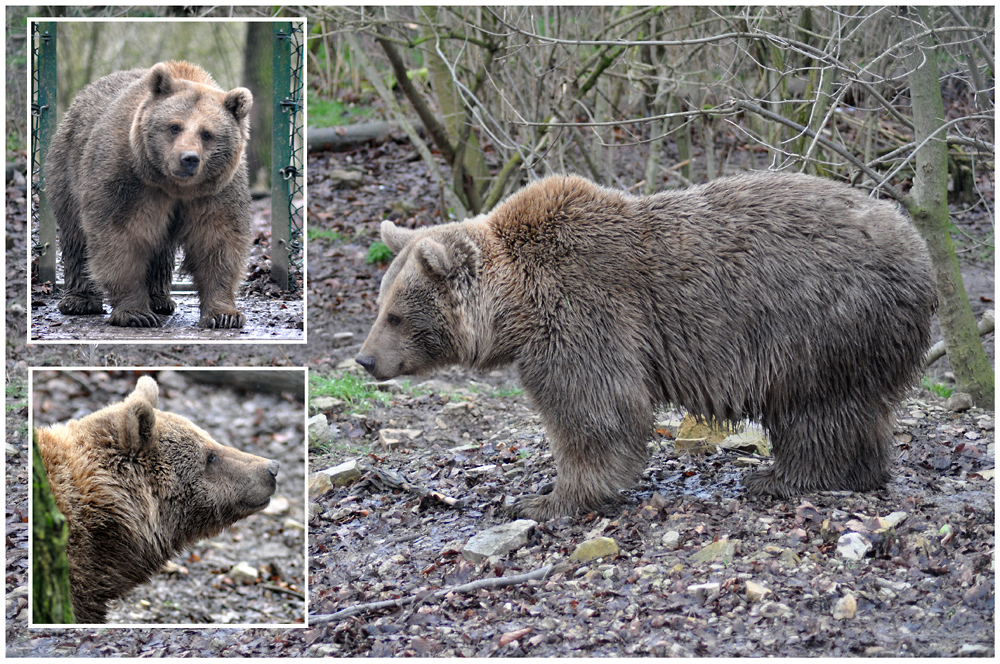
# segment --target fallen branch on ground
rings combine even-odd
[[[928,351],[925,356],[924,366],[928,367],[947,354],[946,343],[942,340],[933,345]],[[995,317],[994,310],[991,309],[984,312],[977,326],[979,335],[983,336],[994,331],[995,327]]]
[[[314,615],[309,618],[309,625],[342,620],[366,612],[398,607],[401,608],[417,602],[423,602],[434,599],[440,599],[452,593],[470,593],[485,588],[496,588],[519,584],[534,580],[541,580],[545,578],[555,569],[556,565],[548,565],[531,572],[507,577],[500,577],[481,579],[449,588],[440,589],[428,595],[426,594],[356,605],[330,614]]]

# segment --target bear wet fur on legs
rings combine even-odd
[[[454,364],[484,370],[514,363],[524,387],[543,419],[558,471],[553,492],[518,499],[517,511],[538,520],[592,509],[615,499],[643,473],[655,406],[669,402],[715,421],[758,420],[770,434],[774,458],[771,468],[747,476],[744,484],[753,493],[785,497],[818,490],[872,490],[886,486],[895,454],[892,433],[893,410],[919,375],[936,300],[931,264],[923,239],[895,206],[840,183],[800,174],[760,173],[727,177],[682,191],[638,197],[598,186],[580,177],[553,176],[526,186],[484,216],[411,232],[383,221],[382,238],[396,254],[381,282],[377,318],[356,360],[378,380]]]
[[[158,386],[151,377],[141,376],[134,391],[123,401],[77,420],[36,430],[39,448],[56,505],[67,519],[69,530],[67,550],[73,608],[77,623],[104,623],[108,601],[122,596],[157,573],[172,556],[198,540],[214,536],[228,526],[266,507],[276,488],[278,463],[221,445],[186,418],[158,410]]]
[[[46,187],[60,232],[66,291],[58,306],[63,314],[99,314],[106,295],[113,309],[108,321],[111,325],[149,327],[161,325],[159,316],[172,314],[176,306],[170,295],[176,249],[184,247],[183,269],[192,275],[200,298],[200,326],[211,328],[243,327],[245,316],[235,306],[236,291],[245,276],[251,240],[251,208],[245,150],[249,134],[250,91],[244,88],[222,91],[207,72],[187,62],[166,62],[144,69],[116,72],[88,85],[77,95],[58,128],[44,164]]]

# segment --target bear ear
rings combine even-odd
[[[175,85],[173,76],[167,64],[162,62],[153,66],[148,75],[148,86],[151,92],[155,95],[168,95],[174,92]]]
[[[429,272],[442,278],[452,278],[464,271],[470,276],[475,276],[478,267],[479,249],[467,238],[461,237],[450,241],[448,246],[430,237],[423,237],[416,243],[416,252],[423,265]]]
[[[125,401],[124,447],[133,451],[140,451],[146,448],[152,440],[155,421],[155,408],[158,404],[158,387],[154,380],[147,376],[143,376],[139,380],[135,390]]]
[[[252,93],[247,88],[237,87],[227,93],[224,99],[224,105],[234,116],[239,121],[246,117],[249,113],[252,107],[253,103]]]
[[[412,230],[397,227],[392,221],[384,220],[381,224],[380,228],[382,240],[394,254],[398,254],[403,248],[411,242],[416,234],[416,232]]]

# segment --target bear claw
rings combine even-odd
[[[236,311],[203,316],[199,322],[200,327],[213,329],[242,328],[247,320],[245,316],[242,312]]]
[[[169,315],[175,312],[176,306],[175,301],[170,297],[166,295],[151,295],[151,308],[156,314]]]
[[[161,322],[157,315],[149,310],[142,310],[116,309],[112,313],[107,322],[112,325],[126,327],[161,327]]]

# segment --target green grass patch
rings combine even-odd
[[[342,233],[327,229],[309,227],[306,233],[308,240],[326,240],[335,243],[339,243],[344,241],[347,239]]]
[[[934,383],[929,377],[924,376],[921,381],[922,386],[929,391],[942,398],[949,398],[955,389],[940,383]]]
[[[366,258],[366,262],[370,264],[388,262],[392,259],[393,253],[382,241],[376,241],[369,247]]]
[[[336,99],[323,99],[314,89],[307,89],[308,127],[330,127],[346,125],[364,119],[371,118],[375,112],[368,106],[349,106]]]
[[[324,396],[336,398],[350,403],[354,410],[363,411],[372,407],[377,404],[385,404],[389,399],[389,395],[377,389],[367,380],[357,375],[346,373],[328,376],[310,373],[310,397]]]

